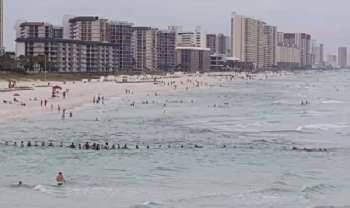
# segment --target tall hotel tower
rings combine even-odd
[[[4,11],[3,6],[3,0],[0,0],[0,49],[3,49],[4,48],[3,39],[4,32],[3,29],[4,28],[3,25],[3,9]]]

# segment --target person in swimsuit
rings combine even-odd
[[[56,180],[58,184],[59,185],[63,185],[65,182],[64,176],[63,176],[62,172],[59,172],[56,178]]]

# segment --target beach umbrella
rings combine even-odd
[[[62,90],[62,87],[61,87],[57,85],[52,87],[54,91],[55,90]]]

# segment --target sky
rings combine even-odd
[[[269,24],[277,26],[279,31],[286,32],[303,32],[310,33],[314,39],[325,44],[326,51],[330,53],[335,53],[338,46],[350,46],[350,13],[348,9],[350,6],[350,0],[4,0],[5,36],[5,47],[9,50],[14,50],[15,46],[15,25],[18,20],[39,21],[49,22],[56,25],[62,25],[62,20],[64,15],[88,15],[99,16],[114,20],[127,21],[132,22],[136,25],[151,26],[166,29],[168,25],[179,25],[188,30],[194,30],[194,27],[198,25],[202,27],[203,31],[209,33],[223,33],[229,35],[231,13],[233,12],[263,20]]]

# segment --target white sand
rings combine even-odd
[[[125,90],[128,89],[132,91],[134,96],[144,96],[155,93],[166,94],[182,90],[189,90],[200,87],[203,88],[207,88],[209,84],[219,84],[222,82],[231,78],[232,73],[214,73],[221,75],[229,75],[229,77],[201,75],[183,75],[177,78],[168,78],[164,77],[157,80],[165,83],[174,82],[174,84],[169,86],[168,85],[160,84],[155,85],[153,82],[147,83],[126,83],[104,82],[92,82],[84,83],[80,81],[63,83],[64,82],[51,82],[49,87],[47,82],[18,82],[16,87],[33,87],[33,90],[28,90],[12,92],[0,92],[0,121],[17,118],[22,118],[37,115],[41,116],[47,113],[53,112],[57,113],[58,104],[61,108],[61,111],[66,108],[67,112],[74,111],[74,108],[87,104],[91,104],[94,96],[103,96],[106,98],[125,96]],[[61,93],[57,98],[52,98],[52,86],[56,85],[62,86],[63,90],[70,89],[66,99],[63,98]],[[254,75],[254,79],[279,78],[284,77],[290,73],[275,74],[267,73]],[[236,74],[234,79],[247,79],[247,75],[244,73]],[[7,89],[8,82],[0,81],[0,89]],[[48,101],[47,107],[41,107],[40,103],[42,99]],[[21,95],[15,98],[20,102],[13,102],[15,92]],[[12,101],[12,104],[4,104],[2,100]],[[51,105],[55,106],[51,112]],[[48,87],[37,87],[45,85]],[[26,106],[20,104],[25,102]],[[178,86],[175,90],[174,85]],[[33,98],[37,98],[36,102]]]
[[[58,105],[60,105],[61,111],[66,108],[67,112],[74,111],[74,108],[87,104],[91,104],[94,96],[103,96],[107,99],[111,97],[118,97],[125,96],[125,90],[127,89],[132,91],[134,96],[145,96],[148,94],[160,93],[161,94],[182,90],[188,90],[199,87],[207,87],[208,82],[215,80],[206,76],[201,77],[185,75],[179,78],[162,78],[157,81],[172,82],[172,81],[176,83],[172,85],[156,84],[152,82],[148,83],[126,83],[104,82],[91,82],[85,83],[78,81],[74,83],[71,81],[65,84],[62,82],[51,82],[49,87],[47,82],[18,82],[16,87],[33,87],[33,90],[27,90],[11,92],[0,92],[0,120],[3,121],[7,119],[20,118],[36,115],[43,115],[43,113],[57,112]],[[62,86],[63,90],[69,89],[66,99],[63,98],[62,93],[58,97],[52,98],[52,86],[56,85]],[[8,82],[1,81],[0,84],[0,89],[7,89]],[[41,107],[41,100],[47,100],[48,102],[47,107]],[[15,92],[21,95],[15,98],[20,102],[13,102]],[[2,100],[12,101],[12,104],[4,104]],[[51,111],[51,105],[55,106],[53,111]],[[197,86],[196,81],[200,82],[200,86]],[[20,104],[25,102],[26,106]],[[46,85],[48,87],[38,87]],[[191,83],[187,81],[191,79]],[[37,98],[36,102],[33,98]],[[176,90],[174,87],[176,85]]]

